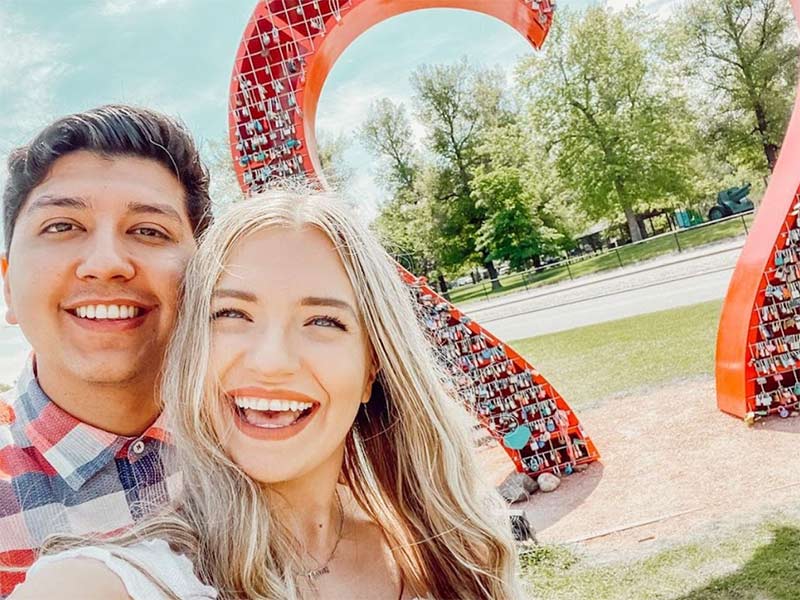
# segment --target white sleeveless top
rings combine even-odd
[[[77,548],[39,558],[28,571],[28,577],[44,565],[68,558],[88,558],[97,560],[103,563],[122,580],[128,594],[132,600],[162,600],[167,598],[158,586],[146,575],[126,559],[143,568],[150,574],[156,577],[177,596],[183,600],[216,600],[218,596],[217,590],[213,587],[205,585],[195,575],[192,563],[186,556],[175,553],[163,539],[149,539],[126,547],[114,547],[114,555],[106,548],[91,546]],[[413,600],[430,600],[416,596]]]
[[[150,578],[125,559],[129,559],[135,564],[140,565],[183,600],[215,600],[218,596],[216,589],[205,585],[196,577],[191,561],[185,556],[175,553],[163,539],[151,539],[126,547],[115,547],[113,555],[108,549],[94,546],[82,547],[39,558],[28,571],[28,576],[44,565],[68,558],[88,558],[101,561],[121,579],[131,600],[160,600],[167,597]]]

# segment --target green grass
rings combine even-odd
[[[457,305],[476,300],[499,297],[518,290],[580,277],[651,259],[678,251],[678,244],[683,251],[717,242],[744,234],[744,228],[741,217],[722,222],[679,231],[675,234],[648,240],[635,244],[627,245],[600,255],[590,256],[577,260],[568,267],[560,266],[546,269],[537,273],[530,272],[527,276],[521,273],[513,273],[500,277],[501,289],[492,291],[490,282],[484,281],[478,284],[456,288],[450,292],[451,302]],[[743,217],[749,229],[754,217],[751,213]]]
[[[702,228],[690,229],[679,232],[678,237],[681,246],[685,249],[692,248],[720,241],[743,234],[743,227],[741,219],[733,219],[713,226],[707,226]],[[754,219],[754,213],[744,215],[744,220],[747,225],[748,231],[751,226]]]
[[[609,566],[592,566],[565,548],[557,546],[539,546],[523,552],[520,559],[524,581],[528,584],[533,598],[540,600],[623,600],[646,599],[695,600],[796,600],[800,595],[800,523],[797,519],[773,515],[770,521],[754,527],[747,527],[727,537],[703,544],[690,544],[661,552],[646,559],[630,563],[619,563]]]
[[[583,328],[514,341],[510,344],[541,371],[577,411],[594,405],[600,400],[609,396],[648,385],[656,385],[678,378],[713,374],[714,351],[721,301],[712,301],[705,303],[603,323]]]

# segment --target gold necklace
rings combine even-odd
[[[299,574],[300,577],[308,578],[312,581],[331,572],[328,566],[334,556],[342,537],[343,526],[344,522],[344,514],[338,491],[336,489],[336,499],[340,515],[340,519],[336,542],[327,560],[322,564],[318,564],[317,568]],[[314,557],[307,553],[313,559]]]

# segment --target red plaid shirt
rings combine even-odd
[[[179,483],[177,475],[165,476],[160,453],[167,445],[161,417],[140,436],[133,438],[117,436],[81,422],[62,410],[47,397],[38,384],[31,359],[13,389],[0,396],[0,600],[9,595],[14,587],[24,580],[24,574],[2,571],[2,565],[29,567],[34,560],[37,550],[48,535],[55,533],[87,534],[112,532],[129,527],[152,507],[165,503],[178,489]]]

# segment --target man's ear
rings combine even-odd
[[[4,300],[7,308],[5,316],[7,323],[14,325],[19,324],[14,313],[11,300],[11,296],[10,281],[8,275],[9,264],[6,253],[2,253],[0,256],[0,274],[2,274],[3,282],[3,290]]]

